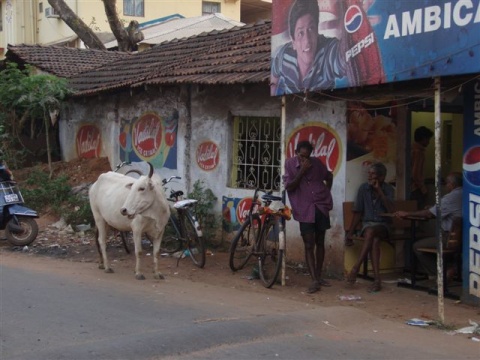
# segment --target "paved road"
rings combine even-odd
[[[1,346],[0,358],[5,360],[22,359],[50,360],[65,359],[254,359],[448,359],[479,359],[480,345],[465,338],[455,337],[435,329],[423,329],[378,319],[358,309],[346,307],[323,308],[316,305],[283,299],[276,295],[268,296],[176,279],[135,281],[132,274],[106,274],[97,269],[96,265],[0,253]]]

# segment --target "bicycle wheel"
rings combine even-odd
[[[164,253],[168,253],[171,254],[181,250],[182,244],[181,236],[179,232],[179,224],[177,218],[172,214],[166,226],[161,244],[160,251]]]
[[[273,222],[268,222],[266,227],[262,233],[259,246],[259,252],[260,252],[258,260],[259,272],[260,277],[265,287],[268,288],[272,287],[276,280],[280,271],[283,255],[283,250],[280,250],[279,245],[279,239],[278,226]]]
[[[130,169],[132,170],[128,170],[125,174],[127,176],[133,177],[133,178],[137,179],[141,176],[143,175],[141,171],[134,169]]]
[[[185,237],[187,244],[188,253],[192,261],[197,267],[202,268],[204,267],[206,258],[206,250],[203,237],[198,235],[195,228],[195,221],[193,217],[188,213],[186,213],[184,219],[184,225]]]
[[[259,231],[261,228],[261,221],[259,215],[252,215],[251,219],[249,218],[245,221],[237,233],[231,244],[230,251],[229,265],[232,271],[237,271],[242,269],[247,263],[252,255]]]

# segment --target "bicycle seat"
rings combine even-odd
[[[170,194],[170,198],[177,198],[181,196],[183,196],[184,192],[183,194],[183,191],[175,191],[177,192],[173,192]]]
[[[198,202],[198,200],[190,199],[184,199],[186,200],[181,200],[177,202],[173,205],[175,209],[184,208],[190,206]]]
[[[276,196],[269,194],[264,194],[266,195],[262,195],[262,199],[266,201],[281,201],[282,199],[282,197]]]

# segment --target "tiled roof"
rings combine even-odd
[[[76,96],[91,95],[101,92],[140,86],[147,84],[165,84],[186,83],[209,84],[260,83],[268,83],[270,75],[270,53],[271,21],[254,24],[228,30],[214,31],[185,39],[172,41],[158,45],[152,48],[94,70],[80,74],[71,78],[69,83],[76,92]]]
[[[8,45],[8,50],[6,54],[6,58],[11,61],[26,63],[30,64],[44,71],[57,76],[67,78],[78,74],[82,72],[91,70],[120,59],[124,59],[132,56],[128,53],[88,49],[82,49],[59,46],[23,45]]]

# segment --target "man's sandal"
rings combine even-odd
[[[315,281],[310,286],[306,291],[308,294],[312,294],[317,292],[321,290],[321,286],[320,283]]]
[[[319,282],[320,285],[326,287],[331,287],[331,283],[327,281],[324,279],[320,279]]]

